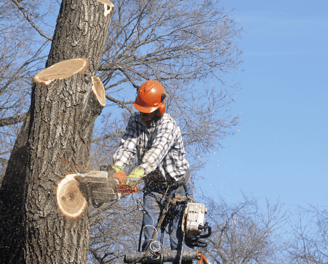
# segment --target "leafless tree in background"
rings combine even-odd
[[[100,209],[96,210],[91,209],[89,218],[91,227],[90,236],[89,261],[96,264],[113,263],[122,263],[124,255],[129,252],[136,252],[138,247],[138,243],[140,231],[140,226],[142,219],[142,212],[138,209],[141,209],[140,204],[140,199],[142,199],[139,192],[117,202],[110,204],[103,205]]]
[[[298,208],[298,214],[297,212],[298,221],[291,224],[291,241],[288,249],[290,261],[290,263],[295,264],[323,264],[328,262],[328,212],[326,207],[320,208],[312,206],[307,207],[309,208]]]
[[[22,121],[24,121],[30,104],[30,89],[32,76],[44,66],[45,54],[44,56],[43,51],[49,41],[48,39],[45,40],[39,37],[39,34],[27,21],[23,13],[27,14],[25,10],[30,10],[29,16],[36,20],[41,20],[50,14],[48,12],[41,14],[39,9],[41,1],[25,1],[21,3],[9,0],[3,0],[0,5],[0,42],[1,46],[0,55],[0,183],[4,173],[14,142],[16,138]],[[20,6],[25,5],[21,12],[16,3]],[[49,10],[53,6],[51,3]]]
[[[215,263],[229,264],[254,263],[285,263],[283,252],[287,248],[281,235],[282,233],[282,227],[286,224],[287,218],[287,213],[282,210],[282,206],[279,202],[272,204],[267,200],[265,210],[261,210],[257,200],[244,197],[244,200],[233,204],[229,204],[223,199],[215,200],[208,200],[208,218],[213,230],[212,236],[208,239],[209,243],[206,252],[207,256]]]

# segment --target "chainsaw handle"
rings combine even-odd
[[[112,175],[117,179],[118,179],[120,183],[118,184],[117,189],[119,193],[124,194],[129,194],[137,192],[137,188],[124,183],[127,177],[126,173],[124,172],[116,172]]]
[[[120,184],[124,184],[125,180],[126,180],[127,176],[125,172],[116,172],[112,175],[119,180]]]
[[[208,222],[206,222],[204,226],[199,226],[198,228],[203,230],[205,231],[206,229],[206,233],[201,235],[200,234],[200,238],[207,238],[211,236],[212,232],[212,230],[210,226],[208,226]]]
[[[137,188],[135,187],[133,187],[130,185],[122,183],[123,184],[118,184],[117,189],[118,192],[122,194],[129,194],[137,192]]]

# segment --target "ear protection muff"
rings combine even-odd
[[[164,115],[166,109],[166,105],[163,103],[162,103],[157,110],[157,116],[161,117],[162,116]]]
[[[166,95],[163,93],[162,92],[161,99],[161,103],[157,110],[157,116],[161,117],[162,116],[164,115],[166,109],[166,105],[163,103],[166,98]]]

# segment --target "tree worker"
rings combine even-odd
[[[135,109],[139,111],[133,114],[130,118],[119,147],[116,151],[113,157],[113,169],[117,172],[122,172],[124,168],[136,154],[138,158],[138,165],[128,176],[125,183],[133,187],[137,184],[141,177],[145,181],[143,201],[144,207],[143,223],[142,223],[144,239],[142,246],[142,251],[146,251],[152,242],[152,237],[163,206],[163,197],[166,192],[182,193],[184,188],[175,183],[185,181],[186,178],[190,179],[189,164],[185,157],[185,152],[180,129],[176,122],[169,114],[165,113],[166,107],[164,103],[167,95],[163,87],[160,82],[153,80],[149,80],[140,86],[134,105]],[[169,223],[170,245],[172,250],[176,250],[181,249],[183,237],[181,229],[181,224],[184,208],[178,206],[176,210],[174,219]],[[158,235],[155,240],[159,241]]]

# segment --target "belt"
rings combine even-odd
[[[181,176],[178,182],[173,179],[166,180],[162,175],[158,175],[151,174],[153,175],[148,175],[144,177],[145,187],[146,190],[151,191],[157,192],[163,194],[167,192],[168,190],[168,188],[175,189],[174,187],[175,187],[177,183],[184,180],[183,174],[182,178]]]

